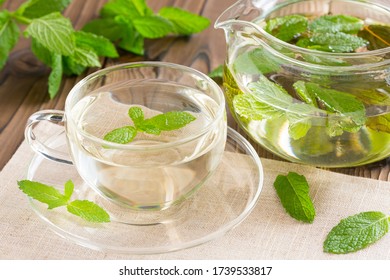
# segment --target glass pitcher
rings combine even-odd
[[[224,89],[229,108],[233,116],[242,129],[255,141],[268,150],[289,161],[323,167],[346,167],[362,165],[386,158],[390,153],[390,11],[384,1],[322,0],[241,0],[229,8],[216,20],[215,27],[224,29],[227,45],[227,56],[224,69]],[[348,52],[338,51],[337,47],[344,48],[349,46],[341,43],[337,46],[328,46],[326,51],[316,46],[305,47],[282,40],[271,34],[269,20],[294,15],[301,15],[309,21],[324,15],[347,16],[356,17],[363,27],[359,32],[365,36],[364,47]],[[320,34],[318,40],[327,37]],[[380,48],[372,45],[381,44]]]

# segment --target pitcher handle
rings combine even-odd
[[[58,162],[64,163],[72,165],[73,164],[69,154],[52,148],[41,142],[34,132],[34,130],[37,124],[42,121],[48,121],[55,124],[59,125],[64,126],[64,111],[56,110],[43,110],[35,113],[30,116],[27,122],[25,130],[25,138],[32,149],[39,154],[40,154],[48,159]]]

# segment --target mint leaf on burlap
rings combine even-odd
[[[287,176],[282,175],[278,175],[274,183],[274,186],[282,204],[285,209],[290,216],[298,220],[303,222],[312,223],[314,219],[316,213],[311,199],[309,195],[309,186],[307,181],[304,176],[294,172],[289,172]]]
[[[337,254],[344,254],[354,252],[364,248],[374,243],[383,237],[389,231],[389,217],[383,213],[371,211],[372,212],[364,212],[342,219],[339,224],[334,227],[329,233],[323,245],[324,252],[327,252]]]

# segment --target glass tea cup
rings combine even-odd
[[[105,198],[121,206],[136,210],[163,210],[184,200],[199,188],[217,167],[223,154],[226,140],[227,126],[223,93],[217,84],[204,74],[188,67],[162,62],[136,62],[109,67],[91,74],[76,84],[67,97],[64,111],[52,110],[38,111],[29,118],[25,132],[25,136],[32,149],[49,159],[74,165],[82,179],[97,192]],[[149,133],[139,130],[131,142],[124,144],[104,140],[104,136],[112,130],[123,127],[136,126],[129,114],[129,109],[135,107],[142,110],[144,120],[168,112],[187,112],[196,119],[178,129]],[[43,121],[65,125],[65,132],[69,153],[64,154],[46,145],[36,137],[36,125]]]

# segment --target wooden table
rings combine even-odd
[[[2,169],[17,149],[24,138],[24,128],[28,117],[34,112],[44,109],[56,109],[63,110],[64,102],[69,91],[81,78],[98,69],[90,69],[80,76],[64,78],[58,95],[53,99],[49,98],[47,90],[47,81],[49,70],[35,58],[30,49],[30,41],[24,37],[13,50],[6,65],[0,72],[0,168]],[[224,62],[226,51],[225,38],[222,30],[215,30],[213,25],[217,17],[236,0],[198,0],[194,1],[182,0],[147,0],[148,5],[156,12],[163,6],[176,6],[204,16],[210,19],[212,23],[208,29],[189,38],[181,37],[168,37],[163,39],[151,40],[146,41],[146,52],[143,57],[137,56],[130,53],[122,52],[120,58],[102,60],[102,67],[127,62],[146,60],[156,60],[176,63],[192,67],[206,73]],[[99,10],[106,1],[102,0],[74,0],[63,13],[72,20],[75,29],[80,29],[91,19],[97,17]],[[380,162],[355,168],[333,169],[334,171],[352,175],[390,181],[390,165],[387,159]],[[8,0],[2,6],[7,9],[14,10],[24,1],[20,0]],[[276,157],[252,142],[261,157],[279,159]],[[229,125],[241,132],[234,121],[229,116]]]

